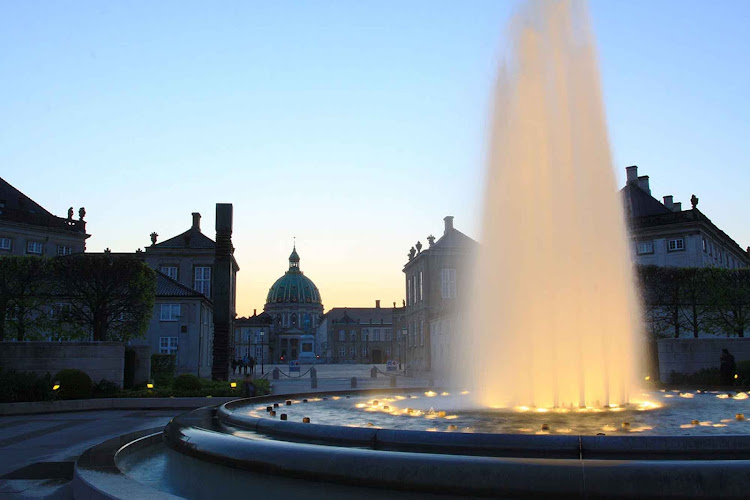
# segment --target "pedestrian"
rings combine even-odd
[[[231,364],[233,374],[237,373],[236,372],[237,366],[237,361],[236,359],[232,359]]]
[[[242,365],[244,368],[244,373],[247,374],[249,361],[247,355],[243,356]]]
[[[734,356],[730,354],[727,349],[722,349],[722,353],[720,357],[720,374],[721,384],[726,386],[733,384],[736,371],[736,364]]]
[[[254,397],[256,394],[256,390],[253,381],[252,374],[246,374],[244,378],[243,385],[243,389],[245,397]]]
[[[255,372],[255,367],[256,363],[254,357],[250,357],[249,360],[250,371],[254,376]]]

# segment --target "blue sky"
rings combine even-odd
[[[235,245],[240,266],[238,311],[244,315],[262,307],[269,285],[285,271],[293,237],[297,237],[302,269],[318,284],[326,307],[398,302],[404,296],[402,268],[409,247],[429,234],[442,235],[442,216],[454,214],[457,228],[476,238],[490,94],[499,61],[507,48],[506,25],[518,1],[302,1],[291,2],[2,2],[0,11],[0,175],[55,214],[64,215],[69,206],[86,206],[91,250],[131,251],[148,244],[152,230],[167,238],[189,228],[191,211],[202,212],[204,232],[213,236],[214,203],[233,202],[235,209]],[[636,163],[650,179],[654,196],[673,195],[687,207],[692,192],[700,197],[700,208],[743,247],[750,245],[747,202],[750,104],[747,97],[750,2],[644,1],[593,1],[589,4],[597,41],[614,165],[621,184],[626,166]]]

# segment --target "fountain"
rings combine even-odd
[[[566,2],[534,2],[514,24],[516,58],[506,65],[498,80],[486,184],[484,214],[471,317],[475,323],[467,332],[459,375],[468,375],[465,385],[474,387],[477,402],[483,406],[580,407],[627,403],[636,386],[637,335],[641,330],[622,207],[616,190],[599,87],[593,39],[583,6]]]
[[[353,391],[275,396],[233,401],[218,408],[204,408],[178,416],[163,429],[154,429],[108,441],[87,451],[77,462],[74,490],[86,498],[103,496],[216,498],[248,493],[278,496],[303,495],[307,498],[413,498],[522,497],[573,498],[746,498],[750,482],[750,426],[743,416],[750,413],[748,393],[643,391],[639,386],[639,312],[631,275],[623,215],[615,189],[598,86],[593,44],[582,4],[533,2],[515,26],[517,56],[499,78],[495,107],[477,285],[471,300],[477,322],[469,329],[456,378],[471,389]]]

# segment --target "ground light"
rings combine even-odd
[[[230,385],[231,388],[234,389],[237,387],[237,383],[235,382],[231,382]]]
[[[55,382],[52,388],[53,391],[57,391],[59,390],[61,386],[60,386],[59,382]]]
[[[146,385],[147,389],[152,389],[154,388],[154,384],[152,383],[147,383]]]

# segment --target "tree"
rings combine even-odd
[[[93,341],[116,340],[124,341],[144,335],[153,310],[156,285],[156,274],[140,260],[132,256],[114,256],[108,253],[102,254],[77,254],[54,259],[55,294],[69,304],[63,319],[74,327],[82,328],[89,332]]]
[[[8,256],[0,258],[0,341],[4,340],[8,332],[8,326],[14,327],[16,341],[25,341],[28,332],[40,326],[46,318],[43,308],[49,287],[49,265],[47,261],[39,257],[27,256],[29,257]]]
[[[644,300],[645,314],[650,332],[655,337],[661,337],[671,329],[673,338],[679,338],[683,321],[680,313],[683,282],[683,276],[679,268],[668,268],[649,265],[647,266],[639,266],[638,271],[642,295]]]
[[[709,298],[710,296],[710,280],[707,278],[711,270],[703,268],[683,268],[679,270],[681,286],[680,291],[681,316],[683,320],[693,333],[693,337],[698,338],[701,330],[707,331],[712,329],[713,325],[710,320],[711,316],[709,311],[712,309]]]
[[[709,314],[710,322],[715,328],[725,331],[727,336],[734,335],[742,338],[750,325],[750,269],[725,270],[721,269],[709,269],[707,274],[709,286],[709,299],[710,309]]]

